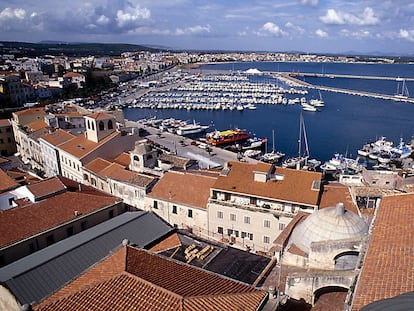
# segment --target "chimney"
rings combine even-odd
[[[343,203],[341,202],[336,204],[335,213],[336,216],[340,216],[344,214],[345,212],[345,208]]]
[[[80,182],[78,185],[79,192],[82,192],[82,185]]]

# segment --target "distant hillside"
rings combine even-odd
[[[63,54],[69,56],[86,56],[90,55],[101,56],[114,56],[119,55],[123,52],[146,51],[155,52],[161,50],[144,46],[131,44],[96,43],[75,43],[49,42],[32,43],[22,42],[18,42],[0,41],[0,54],[13,54],[21,56],[28,56],[55,55],[59,55]]]

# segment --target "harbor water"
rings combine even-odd
[[[296,156],[298,152],[299,124],[300,114],[303,114],[310,156],[325,161],[329,159],[336,153],[340,153],[356,159],[358,149],[364,144],[383,136],[397,144],[402,139],[406,142],[410,142],[414,131],[413,121],[414,115],[414,104],[402,102],[324,91],[320,91],[326,105],[316,112],[302,111],[301,105],[282,105],[256,104],[257,110],[203,110],[128,108],[124,109],[125,118],[132,120],[154,117],[159,118],[173,118],[190,121],[195,120],[204,125],[211,125],[210,130],[221,130],[238,127],[247,130],[253,135],[268,138],[268,149],[272,149],[272,129],[275,134],[274,146],[276,150],[284,152],[288,156]],[[197,70],[201,74],[206,70],[216,70],[241,71],[255,68],[263,72],[270,71],[310,73],[339,74],[398,77],[410,78],[414,76],[413,71],[414,65],[406,64],[368,64],[336,63],[231,63],[206,65]],[[379,80],[336,78],[327,78],[306,77],[305,81],[311,84],[394,95],[397,91],[397,80]],[[278,83],[265,75],[249,77],[258,83]],[[312,88],[306,96],[308,100],[319,97],[319,93]],[[407,88],[414,93],[414,82],[407,81]]]

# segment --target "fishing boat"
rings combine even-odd
[[[236,128],[237,129],[233,129],[224,131],[215,131],[207,134],[206,141],[209,144],[215,146],[222,146],[230,144],[244,141],[250,138],[250,135],[246,132],[248,131],[244,130]]]
[[[267,143],[267,139],[265,138],[260,138],[255,136],[249,138],[241,144],[241,146],[242,150],[253,149],[261,148],[263,145]]]
[[[285,156],[285,154],[279,151],[275,151],[275,147],[274,130],[272,130],[272,151],[270,152],[265,152],[261,158],[262,161],[270,163],[275,163]]]
[[[200,124],[193,121],[193,123],[180,126],[176,129],[176,133],[181,136],[195,134],[204,132],[210,127],[201,125]]]
[[[408,145],[405,144],[401,137],[400,142],[400,143],[398,146],[391,148],[390,153],[391,151],[392,159],[397,161],[400,160],[404,159],[408,157],[412,154],[412,148]]]

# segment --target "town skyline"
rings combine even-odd
[[[268,51],[300,51],[311,53],[351,53],[407,55],[412,53],[412,45],[414,41],[414,29],[410,20],[414,10],[414,4],[404,1],[375,1],[301,0],[285,3],[279,0],[268,3],[264,1],[239,1],[236,6],[218,1],[194,1],[179,0],[166,3],[159,1],[140,1],[136,3],[121,0],[115,3],[95,0],[83,2],[77,0],[69,2],[62,6],[50,1],[41,2],[13,0],[0,5],[0,26],[3,41],[39,42],[44,41],[118,43],[127,43],[181,50]]]

